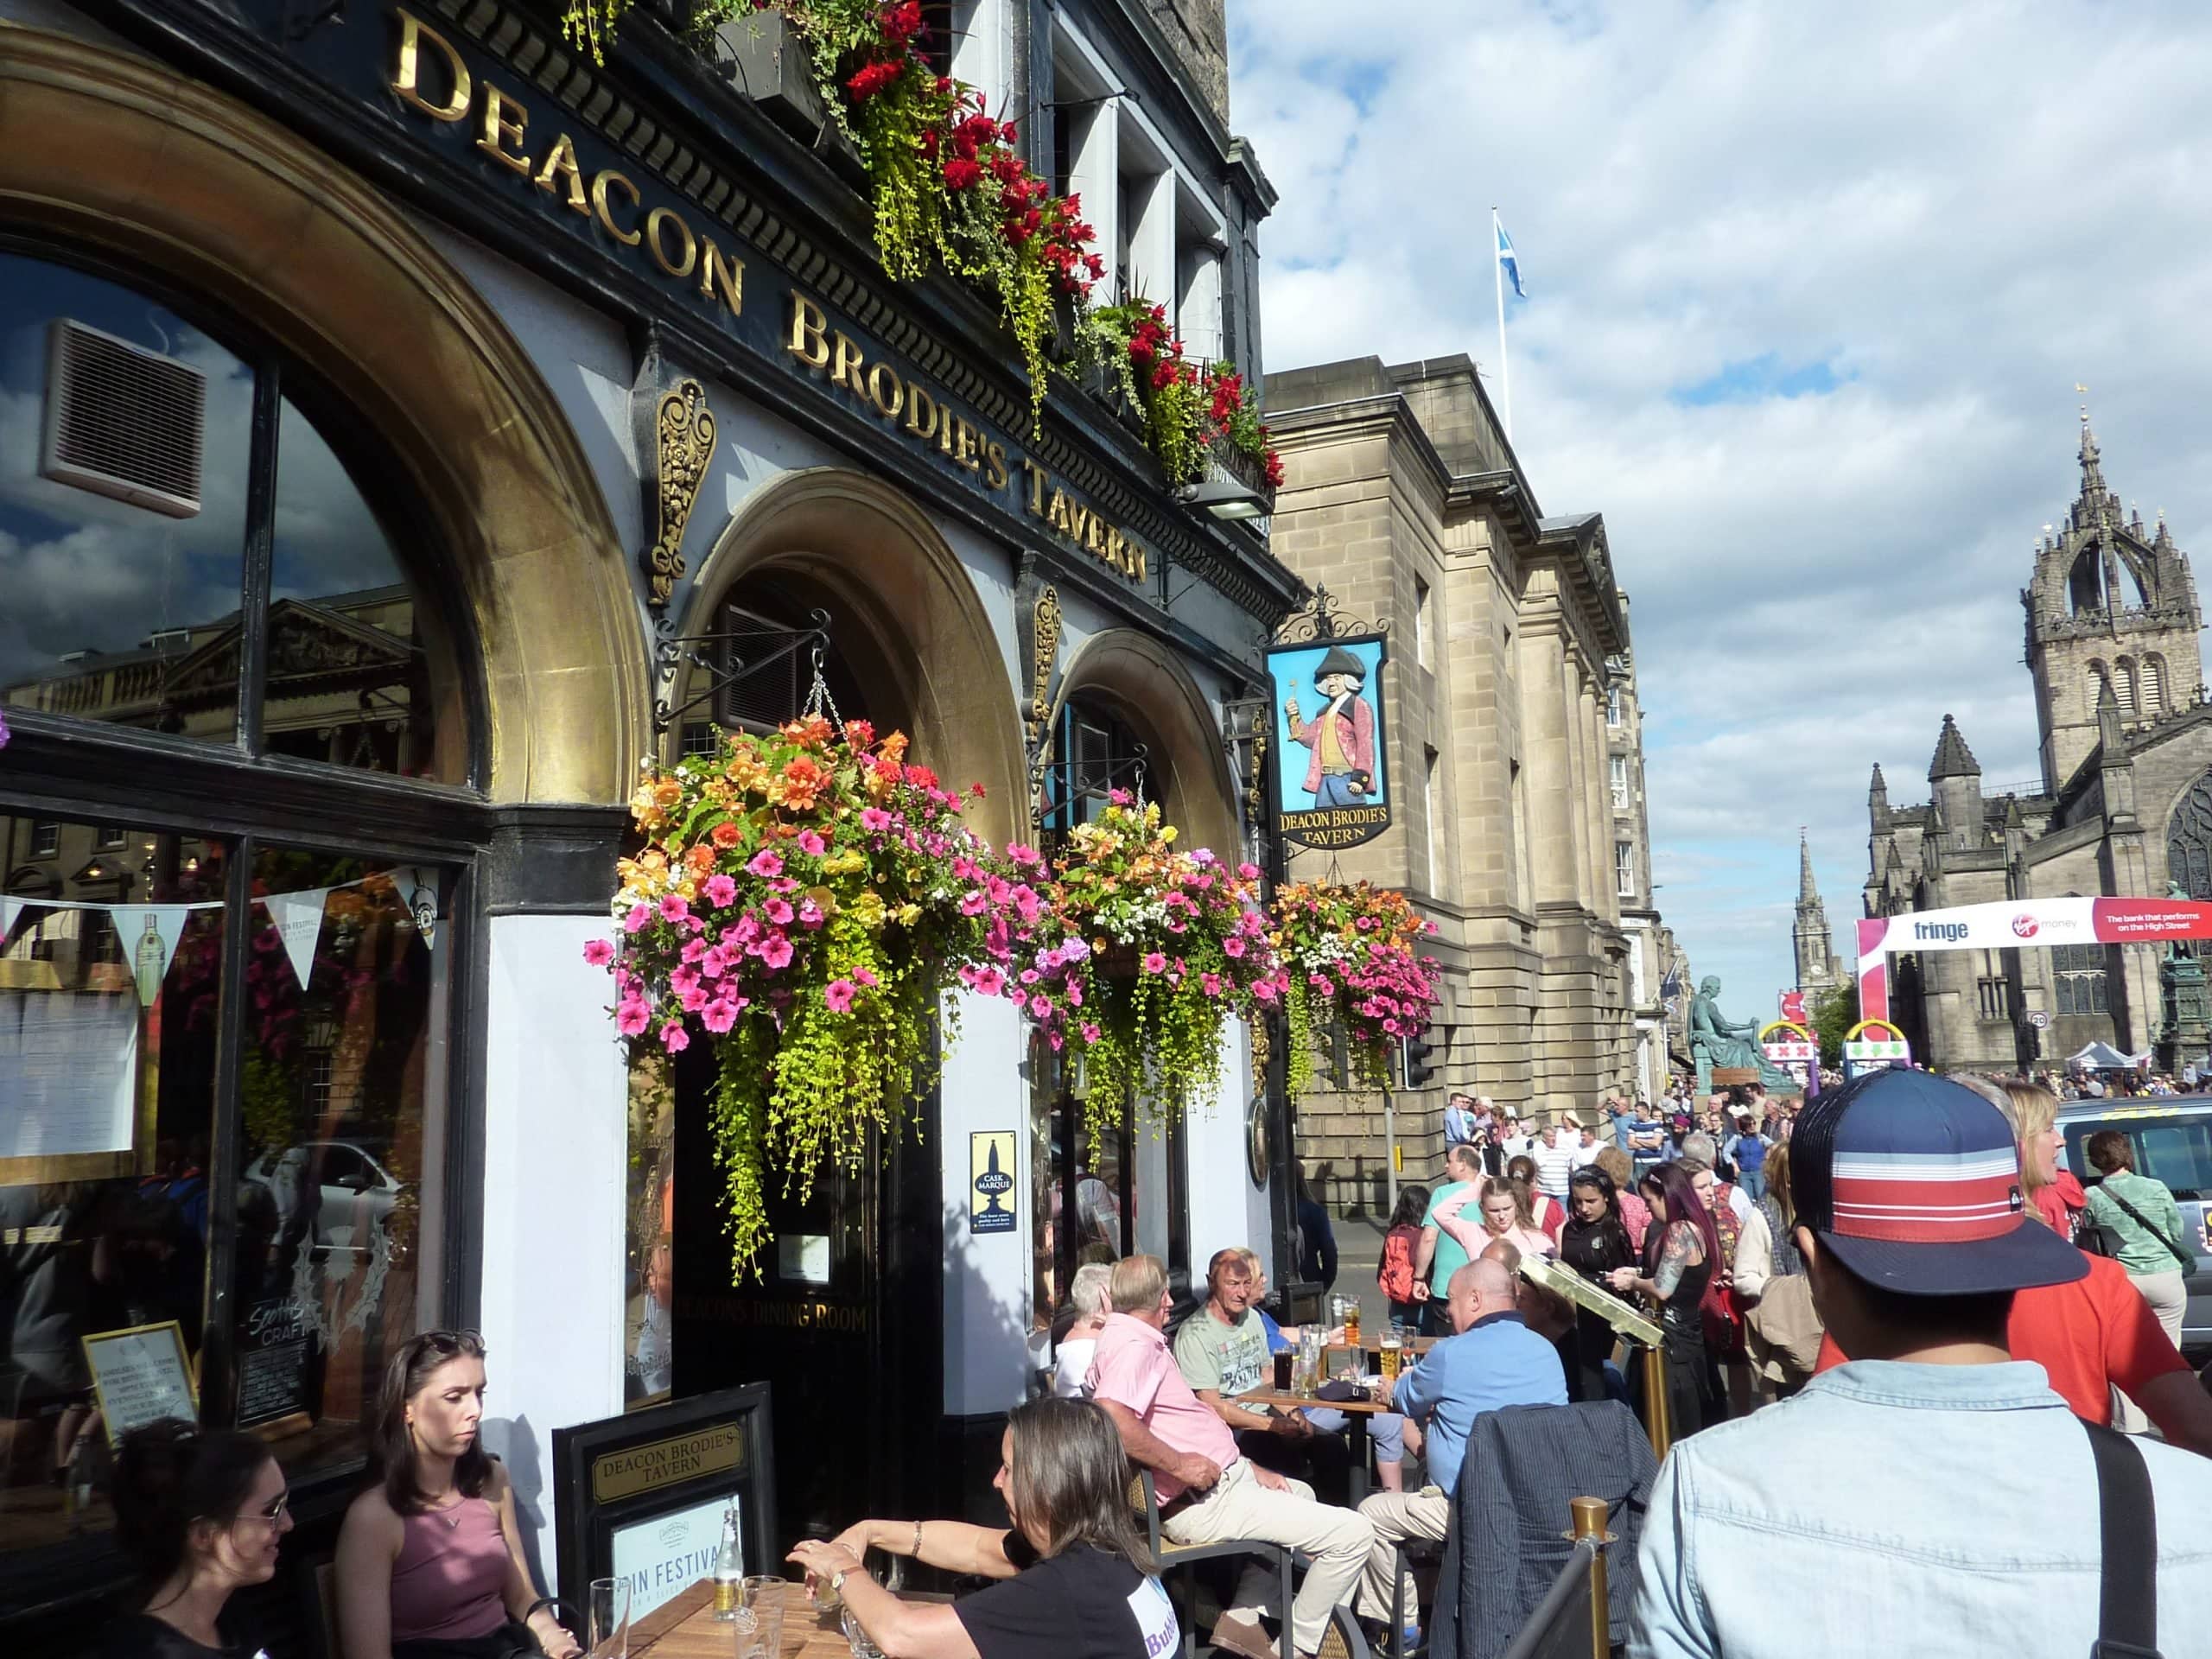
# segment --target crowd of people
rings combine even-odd
[[[1977,1651],[1997,1629],[2022,1653],[2155,1650],[2161,1628],[2179,1652],[2212,1626],[2212,1548],[2189,1522],[2212,1507],[2212,1398],[2177,1349],[2188,1248],[2171,1192],[2137,1170],[2127,1135],[2100,1132],[2084,1148],[2100,1179],[2086,1187],[2060,1166],[2056,1097],[2042,1084],[1879,1071],[1801,1103],[1745,1092],[1666,1112],[1608,1100],[1592,1124],[1527,1122],[1475,1096],[1452,1098],[1443,1181],[1401,1192],[1376,1272],[1394,1331],[1439,1338],[1370,1399],[1345,1380],[1308,1405],[1266,1402],[1273,1357],[1307,1335],[1269,1311],[1262,1259],[1240,1246],[1214,1253],[1199,1300],[1179,1317],[1165,1264],[1146,1255],[1084,1265],[1073,1278],[1050,1393],[1011,1414],[995,1479],[1010,1525],[872,1518],[791,1554],[811,1585],[831,1586],[887,1659],[1157,1659],[1183,1639],[1133,1501],[1132,1475],[1147,1476],[1161,1536],[1179,1547],[1252,1539],[1295,1552],[1303,1569],[1287,1607],[1273,1564],[1249,1555],[1209,1632],[1213,1647],[1253,1659],[1314,1654],[1347,1609],[1379,1649],[1417,1641],[1425,1616],[1401,1547],[1446,1537],[1478,1420],[1504,1408],[1622,1400],[1655,1415],[1609,1318],[1553,1294],[1519,1269],[1539,1256],[1640,1306],[1661,1332],[1658,1371],[1671,1440],[1634,1556],[1633,1656]],[[480,1444],[486,1355],[471,1334],[432,1331],[403,1345],[383,1382],[365,1485],[344,1516],[334,1578],[343,1659],[575,1659],[579,1645],[533,1585],[511,1483]],[[283,1472],[257,1437],[164,1420],[124,1437],[115,1483],[118,1538],[142,1567],[143,1605],[111,1632],[110,1659],[238,1659],[224,1614],[233,1592],[272,1577],[290,1521]],[[870,1548],[990,1583],[947,1604],[901,1599],[869,1575]],[[1355,1502],[1352,1406],[1370,1416],[1376,1491]]]

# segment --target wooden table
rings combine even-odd
[[[1395,1405],[1364,1396],[1342,1402],[1263,1387],[1229,1396],[1234,1402],[1272,1408],[1285,1412],[1311,1409],[1337,1410],[1346,1415],[1350,1454],[1350,1499],[1354,1509],[1369,1494],[1367,1418],[1396,1410]]]
[[[649,1653],[652,1659],[736,1659],[734,1625],[713,1618],[714,1586],[711,1580],[702,1580],[632,1624],[628,1649],[632,1659]],[[804,1585],[786,1582],[783,1592],[784,1616],[778,1659],[851,1659],[851,1651],[836,1614],[821,1611],[810,1601]]]

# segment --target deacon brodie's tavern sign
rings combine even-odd
[[[385,85],[406,111],[473,149],[482,167],[537,199],[550,221],[611,252],[620,249],[664,277],[683,300],[753,348],[829,386],[880,423],[887,437],[916,446],[1003,503],[1011,491],[1020,511],[1081,551],[1133,581],[1147,575],[1147,550],[977,416],[900,365],[892,355],[796,285],[767,295],[747,293],[747,264],[733,246],[728,249],[693,220],[723,229],[696,206],[664,188],[646,167],[605,145],[589,129],[534,127],[531,104],[492,78],[449,38],[402,7],[393,9],[395,43]]]

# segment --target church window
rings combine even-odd
[[[2148,716],[2163,712],[2164,703],[2164,666],[2161,657],[2147,655],[2141,663],[2139,696],[2141,712]]]
[[[2057,1012],[2066,1014],[2102,1014],[2109,1012],[2107,949],[2099,944],[2074,944],[2051,947],[2050,956],[2056,991]]]
[[[2133,660],[2122,658],[2114,667],[2114,691],[2119,708],[2123,715],[2132,715],[2137,712],[2137,686],[2135,669]]]
[[[2167,848],[2168,880],[2181,885],[2193,899],[2212,899],[2212,771],[2200,777],[2177,804],[2168,826]]]

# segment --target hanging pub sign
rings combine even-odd
[[[1272,646],[1266,658],[1275,709],[1275,810],[1279,833],[1288,842],[1315,849],[1344,849],[1376,838],[1391,826],[1380,678],[1386,655],[1385,638],[1378,632]]]

